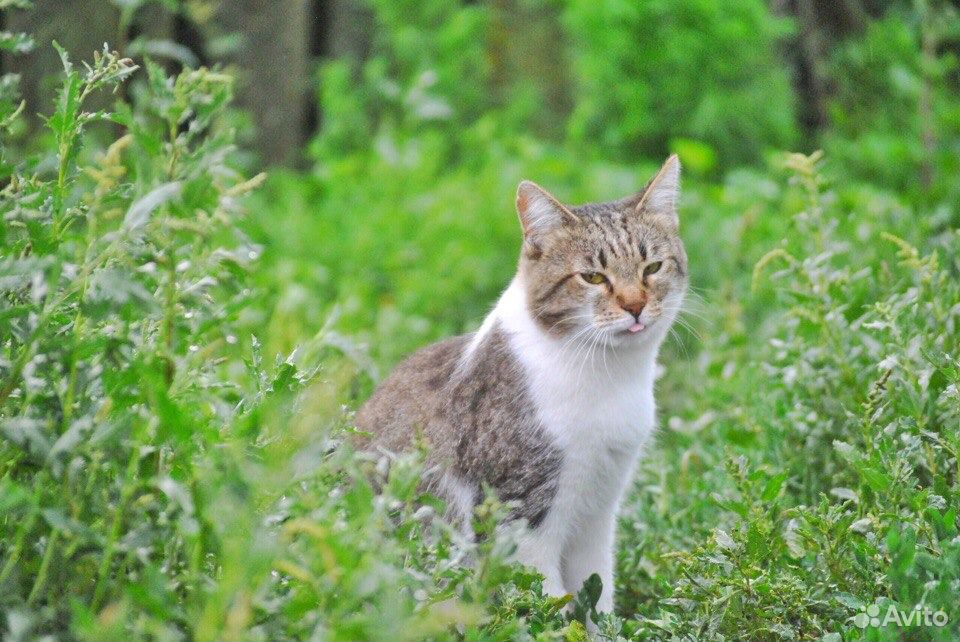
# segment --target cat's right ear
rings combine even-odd
[[[566,224],[575,223],[577,219],[567,208],[545,190],[533,182],[524,180],[519,184],[516,199],[516,207],[523,232],[525,251],[533,258],[538,258],[542,240],[548,233]]]

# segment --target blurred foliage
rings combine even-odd
[[[670,147],[687,168],[680,217],[693,273],[689,309],[664,352],[658,391],[662,430],[621,513],[615,614],[601,619],[599,639],[696,639],[949,640],[960,636],[957,460],[960,453],[960,238],[958,224],[956,13],[941,3],[899,3],[830,53],[831,126],[820,134],[828,155],[776,153],[798,141],[786,70],[776,53],[795,28],[757,2],[710,3],[525,0],[524,8],[560,8],[576,90],[559,137],[533,134],[538,94],[519,87],[515,102],[488,90],[495,67],[488,57],[494,20],[486,3],[368,1],[377,28],[366,61],[328,60],[319,71],[320,130],[310,147],[311,170],[248,178],[230,101],[235,81],[219,69],[168,70],[104,50],[82,67],[62,54],[56,103],[25,107],[46,114],[46,131],[25,146],[15,78],[0,81],[0,632],[5,639],[407,639],[586,640],[582,617],[597,586],[569,598],[547,598],[538,574],[508,562],[515,531],[501,522],[505,509],[491,497],[476,511],[473,540],[436,518],[444,507],[416,488],[422,452],[393,457],[354,452],[350,445],[351,414],[381,374],[420,344],[476,327],[514,271],[519,238],[512,202],[517,180],[533,177],[570,203],[619,197],[643,186]],[[869,605],[944,610],[947,627],[858,627],[853,618]],[[153,3],[125,3],[132,24]],[[10,51],[26,47],[27,36],[3,35]]]
[[[740,0],[718,3],[707,0],[655,0],[651,2],[571,0],[565,6],[565,24],[572,38],[573,62],[577,80],[574,110],[568,126],[573,141],[598,144],[606,156],[660,155],[677,138],[695,138],[714,148],[725,164],[755,161],[767,150],[789,148],[796,140],[795,110],[787,71],[777,60],[777,48],[791,31],[790,21],[772,16],[762,0]]]
[[[707,147],[697,168],[714,169],[714,153],[726,163],[757,161],[766,150],[788,148],[796,138],[793,98],[785,69],[776,62],[777,47],[791,31],[789,20],[772,17],[760,0],[741,0],[721,6],[707,0],[692,3],[673,0],[639,3],[626,0],[597,3],[562,2],[567,41],[552,43],[556,52],[526,52],[547,58],[570,57],[575,79],[568,130],[571,143],[613,158],[625,155],[656,156],[678,139],[692,139]],[[363,147],[374,137],[399,159],[418,152],[399,140],[405,133],[438,131],[443,142],[456,142],[460,131],[484,115],[518,134],[543,106],[536,103],[539,97],[524,91],[523,79],[515,79],[511,98],[500,110],[490,87],[488,43],[493,36],[488,11],[481,5],[462,5],[444,0],[402,3],[369,1],[376,23],[371,54],[361,70],[358,84],[351,60],[335,60],[324,66],[320,78],[320,110],[326,120],[312,149],[317,157]],[[500,35],[501,39],[525,39],[523,28]],[[438,154],[432,146],[419,153]]]
[[[959,171],[960,107],[957,97],[960,86],[960,69],[957,57],[960,45],[960,17],[956,8],[944,3],[922,1],[915,12],[893,11],[883,19],[870,23],[862,37],[848,40],[836,51],[831,62],[831,75],[838,80],[830,109],[831,121],[835,127],[823,136],[826,149],[862,178],[931,202],[957,201],[955,174]]]
[[[357,151],[373,146],[398,164],[412,164],[425,155],[439,164],[449,161],[450,144],[458,140],[459,131],[474,121],[492,105],[486,90],[489,71],[485,53],[485,31],[489,15],[479,6],[464,6],[444,0],[414,1],[368,0],[375,17],[370,54],[360,70],[355,69],[356,61],[345,59],[331,61],[322,68],[319,79],[319,105],[324,123],[310,149],[315,158],[335,157],[346,151]]]

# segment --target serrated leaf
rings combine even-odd
[[[773,476],[767,481],[761,494],[761,499],[764,501],[771,501],[777,497],[781,489],[784,482],[788,477],[790,473],[784,472]]]
[[[286,361],[279,366],[271,384],[271,391],[275,393],[288,389],[294,380],[297,373],[297,368],[293,363]]]
[[[882,491],[887,489],[890,484],[890,480],[884,472],[874,466],[867,465],[859,468],[858,470],[864,479],[871,488],[876,491]]]
[[[737,544],[729,534],[725,530],[717,528],[714,532],[715,540],[718,546],[726,550],[734,551],[738,548]]]
[[[572,620],[565,628],[563,632],[565,642],[586,642],[590,638],[587,630],[583,623],[578,620]]]

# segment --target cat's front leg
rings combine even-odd
[[[592,522],[590,527],[583,527],[571,535],[562,553],[564,562],[562,575],[567,591],[573,594],[578,593],[587,579],[594,573],[598,574],[602,582],[602,591],[596,606],[598,612],[609,613],[613,611],[613,601],[614,581],[613,576],[614,564],[615,514],[612,512]]]
[[[524,534],[518,543],[518,547],[514,556],[516,560],[525,565],[533,567],[544,576],[543,590],[545,594],[554,597],[560,597],[568,594],[565,589],[561,571],[560,555],[561,551],[556,538],[547,537],[542,530],[533,530]]]

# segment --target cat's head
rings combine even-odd
[[[612,345],[642,344],[652,337],[662,338],[680,310],[687,285],[687,258],[678,231],[679,222],[676,208],[679,186],[680,165],[676,156],[670,156],[656,175],[640,193],[617,201],[576,206],[564,205],[536,184],[526,181],[520,183],[517,194],[517,208],[523,230],[524,241],[518,273],[525,291],[528,308],[534,320],[543,330],[556,337],[579,337]]]

